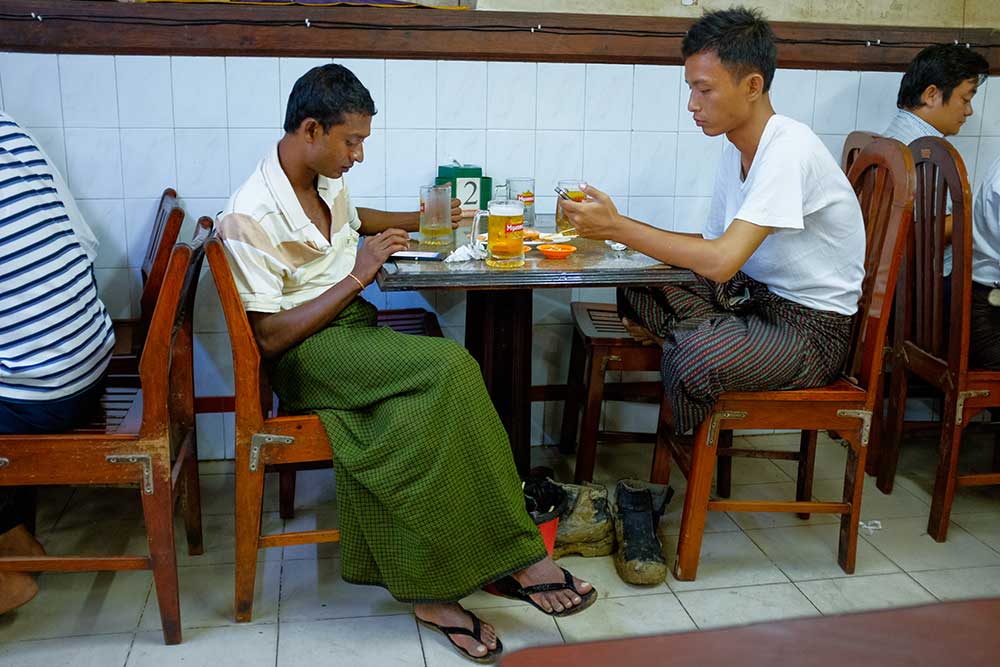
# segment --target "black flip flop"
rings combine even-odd
[[[579,592],[575,587],[571,573],[564,568],[560,568],[564,574],[565,579],[564,583],[546,583],[522,587],[513,576],[505,576],[493,583],[496,590],[503,597],[520,600],[530,604],[540,611],[550,616],[561,617],[569,616],[581,612],[593,604],[597,598],[597,590],[592,586],[590,591],[585,594]],[[562,590],[570,590],[581,598],[581,602],[559,612],[553,611],[547,611],[533,600],[530,596],[537,593],[552,592]]]
[[[477,663],[488,664],[494,663],[503,650],[502,641],[497,636],[496,649],[490,650],[481,636],[481,620],[470,611],[463,609],[466,614],[471,617],[473,624],[473,630],[461,627],[442,626],[423,619],[415,615],[416,620],[422,625],[443,634],[462,656]],[[450,637],[455,634],[470,636],[487,648],[487,653],[482,656],[474,656]]]

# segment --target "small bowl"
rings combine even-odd
[[[537,246],[538,251],[542,253],[546,258],[553,259],[564,259],[577,250],[575,246],[563,244],[545,244]]]

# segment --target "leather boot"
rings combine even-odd
[[[674,490],[667,486],[652,484],[639,480],[627,479],[618,481],[615,496],[614,521],[619,548],[614,559],[616,569],[622,580],[630,584],[654,585],[666,581],[667,565],[662,552],[662,545],[657,535],[657,525]]]

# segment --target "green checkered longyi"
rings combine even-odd
[[[541,536],[527,512],[506,433],[485,390],[479,367],[465,349],[451,340],[402,334],[385,327],[375,327],[376,309],[358,298],[330,325],[283,355],[272,370],[272,384],[287,412],[316,412],[324,425],[333,448],[344,579],[352,583],[381,585],[400,601],[455,601],[503,575],[522,569],[546,556]]]

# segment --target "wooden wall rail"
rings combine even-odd
[[[0,3],[0,50],[50,53],[293,56],[680,64],[680,37],[691,23],[688,19],[624,16],[449,10],[207,4],[131,3],[85,0],[13,0]],[[791,23],[774,24],[780,41],[779,65],[794,68],[874,70],[901,70],[923,44],[956,41],[991,46],[982,48],[995,74],[1000,73],[1000,33],[984,29],[938,29]]]

